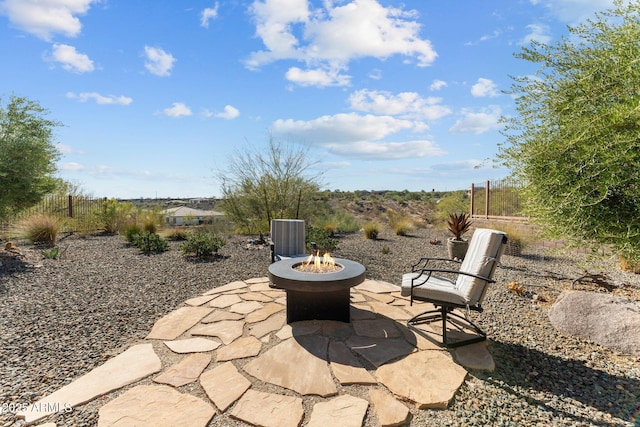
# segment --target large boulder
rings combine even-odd
[[[598,293],[579,291],[565,291],[559,296],[549,312],[549,316],[552,326],[564,333],[588,339],[603,346],[614,349],[627,354],[640,355],[640,302],[634,300]]]

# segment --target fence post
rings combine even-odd
[[[488,180],[486,181],[485,198],[485,214],[487,220],[489,218],[490,198],[490,181]]]
[[[471,183],[471,192],[470,211],[470,215],[473,219],[474,213],[474,203],[475,191],[475,187],[474,183]]]
[[[69,218],[73,218],[74,213],[73,210],[73,197],[72,195],[68,195],[68,216]]]

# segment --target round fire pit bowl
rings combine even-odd
[[[326,273],[313,273],[297,271],[295,267],[305,262],[305,258],[294,258],[273,263],[269,267],[269,278],[273,286],[286,290],[287,323],[305,320],[335,320],[350,323],[350,288],[363,282],[365,278],[365,266],[350,260],[336,258],[335,263],[343,268],[338,271]]]

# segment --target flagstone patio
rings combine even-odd
[[[296,427],[304,421],[310,426],[338,425],[361,426],[368,414],[380,426],[400,425],[408,421],[412,411],[446,408],[466,377],[466,368],[493,370],[494,362],[484,343],[461,347],[451,353],[405,327],[405,320],[429,307],[421,303],[410,306],[394,284],[369,279],[351,290],[351,323],[328,321],[285,322],[285,293],[269,287],[268,278],[255,278],[218,287],[186,301],[183,305],[155,322],[144,343],[135,345],[18,414],[29,426],[68,407],[77,407],[102,396],[106,403],[99,410],[99,426],[133,425],[140,426],[206,426],[216,416],[227,416],[253,426]]]

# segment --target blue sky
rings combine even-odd
[[[533,74],[534,66],[512,56],[533,39],[552,44],[568,32],[566,28],[613,4],[613,0],[466,0],[444,1],[410,0],[146,0],[0,0],[0,97],[4,105],[12,94],[35,100],[50,111],[49,117],[65,124],[55,132],[61,156],[58,175],[97,197],[211,197],[221,195],[217,174],[235,153],[266,148],[269,138],[305,146],[323,176],[324,187],[333,190],[451,190],[468,188],[470,184],[504,177],[509,173],[484,160],[494,158],[502,139],[498,118],[515,114],[513,98],[503,92],[511,86],[510,76]]]

